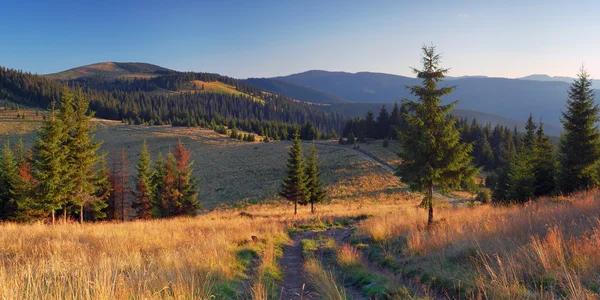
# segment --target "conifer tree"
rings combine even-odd
[[[136,218],[143,219],[150,219],[153,215],[153,209],[152,200],[154,197],[155,189],[152,180],[154,173],[151,167],[151,160],[146,141],[144,141],[142,148],[138,156],[138,163],[136,167],[137,172],[135,192],[133,191],[134,198],[132,202],[132,208],[135,210]]]
[[[8,220],[14,218],[17,214],[17,205],[16,200],[18,171],[17,164],[9,143],[7,142],[4,147],[0,160],[0,220]]]
[[[302,151],[302,147],[299,134],[297,131],[294,136],[293,145],[289,151],[289,157],[287,163],[287,168],[286,175],[281,185],[281,189],[280,196],[285,198],[294,203],[294,214],[297,214],[297,205],[307,203],[308,193],[306,184],[307,180],[305,170],[305,166]]]
[[[152,184],[155,189],[155,193],[153,199],[153,216],[163,217],[165,212],[163,208],[163,197],[166,191],[166,187],[164,184],[164,179],[166,175],[165,161],[161,152],[159,152],[155,161],[154,166],[154,170],[152,180]]]
[[[399,156],[403,162],[397,169],[396,174],[414,190],[425,191],[424,203],[428,209],[428,226],[432,225],[434,216],[433,203],[433,193],[434,185],[438,184],[443,192],[459,187],[460,183],[474,176],[477,171],[471,164],[471,144],[461,143],[459,133],[455,125],[455,119],[451,118],[449,114],[456,102],[443,106],[441,98],[453,92],[454,87],[446,86],[438,88],[438,85],[448,71],[439,66],[441,56],[435,53],[435,46],[423,46],[422,69],[412,68],[418,78],[422,79],[422,85],[408,87],[411,93],[419,99],[417,101],[403,100],[409,112],[402,117],[407,121],[407,127],[400,132],[400,146]]]
[[[320,164],[318,160],[318,153],[314,143],[311,148],[311,152],[306,166],[306,174],[307,182],[306,186],[308,194],[308,201],[311,207],[311,213],[314,213],[314,204],[322,202],[326,196],[326,193],[323,187],[323,184],[320,179]]]
[[[98,177],[98,172],[97,165],[100,159],[98,152],[101,143],[93,142],[94,134],[93,135],[94,126],[90,123],[93,113],[88,113],[89,107],[89,103],[84,97],[80,90],[74,99],[73,106],[74,110],[72,119],[71,130],[68,142],[69,165],[73,172],[71,177],[73,190],[72,191],[71,200],[73,204],[79,207],[79,219],[80,223],[84,223],[84,206],[90,203],[98,201],[96,197],[97,189],[95,182]],[[67,120],[63,121],[68,124]]]
[[[34,203],[38,209],[50,213],[52,224],[55,224],[55,211],[61,208],[65,209],[66,216],[66,206],[69,199],[69,195],[72,190],[70,177],[71,173],[68,157],[68,153],[65,146],[67,139],[65,125],[62,121],[55,117],[55,113],[53,108],[50,118],[45,121],[39,133],[39,137],[36,141],[33,150],[33,177],[38,183]]]
[[[106,211],[108,207],[108,200],[110,197],[112,191],[112,187],[110,179],[110,171],[106,163],[105,154],[100,156],[100,167],[97,173],[97,177],[93,180],[96,188],[96,192],[94,200],[85,204],[87,205],[85,208],[87,212],[89,219],[94,220],[98,220],[105,219],[107,215]]]
[[[540,121],[536,135],[536,140],[533,152],[533,173],[535,178],[534,183],[534,196],[538,197],[539,196],[551,194],[555,189],[556,163],[556,158],[552,144],[548,136],[545,135],[543,128],[543,123]]]
[[[386,105],[383,105],[377,118],[377,136],[374,138],[381,139],[386,138],[390,133],[390,116],[385,106]]]
[[[578,77],[569,89],[566,111],[562,113],[561,121],[563,125],[564,131],[561,137],[559,149],[559,163],[560,161],[559,183],[561,192],[566,194],[598,185],[599,180],[598,176],[597,165],[600,159],[600,133],[596,123],[600,121],[599,113],[600,109],[595,103],[595,94],[592,88],[592,82],[587,72],[582,67]]]
[[[201,202],[197,198],[199,191],[197,187],[196,180],[192,175],[193,170],[192,166],[194,161],[190,161],[191,155],[191,151],[184,146],[180,139],[174,152],[174,156],[176,161],[176,195],[175,200],[178,207],[177,215],[195,215],[201,206]]]
[[[507,198],[510,200],[520,202],[524,202],[534,197],[534,187],[535,177],[533,172],[534,148],[536,140],[536,126],[533,120],[532,114],[530,114],[525,127],[526,131],[522,139],[517,135],[516,139],[519,140],[519,148],[515,159],[510,164],[508,175],[508,193]]]

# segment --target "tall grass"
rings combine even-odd
[[[503,299],[566,297],[572,299],[598,298],[600,289],[600,237],[600,191],[588,191],[568,197],[545,198],[524,205],[498,206],[486,205],[472,208],[444,209],[438,210],[436,223],[433,229],[426,230],[426,212],[408,205],[394,213],[368,219],[362,222],[358,228],[358,234],[377,243],[383,248],[396,244],[395,255],[419,263],[421,267],[438,268],[440,272],[453,281],[474,279],[478,294]],[[459,262],[463,267],[459,269],[442,267]]]
[[[306,273],[306,277],[310,285],[320,294],[323,299],[340,300],[344,300],[349,299],[343,286],[339,285],[336,281],[336,279],[333,273],[324,269],[320,261],[317,258],[311,257],[304,262],[304,270]]]
[[[222,214],[213,214],[203,217],[126,223],[122,224],[94,224],[84,225],[70,224],[50,226],[40,224],[30,225],[5,224],[0,227],[0,297],[4,299],[156,299],[160,298],[187,299],[191,298],[206,299],[212,296],[233,297],[237,294],[236,284],[242,281],[247,270],[237,262],[237,253],[248,245],[252,235],[281,239],[287,237],[283,227],[279,222],[253,220],[242,218],[228,218]]]

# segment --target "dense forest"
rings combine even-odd
[[[90,102],[90,109],[96,112],[97,117],[113,120],[122,120],[129,123],[156,125],[171,124],[175,126],[203,126],[215,128],[220,125],[227,125],[233,122],[242,130],[255,133],[277,139],[287,138],[301,126],[308,124],[316,129],[320,137],[335,136],[343,124],[345,118],[340,114],[323,112],[307,104],[294,101],[285,96],[264,92],[249,84],[227,77],[216,74],[167,72],[163,75],[154,78],[126,80],[122,79],[110,80],[101,76],[94,76],[66,82],[61,82],[37,75],[0,67],[0,98],[8,98],[14,102],[38,107],[49,108],[51,103],[59,100],[62,89],[67,85],[73,93],[80,89]],[[199,90],[188,92],[174,92],[194,80],[209,82],[218,81],[235,87],[240,94],[217,93]],[[255,101],[255,97],[259,97],[263,101]]]

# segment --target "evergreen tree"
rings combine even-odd
[[[600,133],[596,123],[600,121],[599,113],[600,109],[595,103],[595,94],[592,88],[592,82],[587,72],[582,68],[577,78],[568,91],[569,97],[566,110],[562,115],[561,121],[563,125],[564,131],[561,137],[559,152],[559,158],[560,166],[559,179],[560,190],[566,194],[598,185],[598,173],[596,168],[597,164],[600,159]]]
[[[477,166],[482,167],[486,170],[490,170],[489,166],[494,162],[494,156],[492,148],[485,134],[475,143],[476,149],[475,148],[476,155],[475,159]]]
[[[2,155],[0,158],[0,220],[8,220],[14,218],[17,214],[17,205],[16,200],[18,172],[17,164],[9,143],[7,142],[3,150]]]
[[[323,184],[319,178],[320,176],[320,164],[318,160],[318,152],[313,142],[311,149],[311,153],[306,166],[306,178],[307,180],[306,185],[308,196],[308,201],[311,206],[311,213],[314,213],[314,204],[322,202],[326,196],[326,192],[323,188]]]
[[[164,184],[164,179],[166,175],[165,162],[162,153],[159,152],[156,160],[154,164],[154,170],[152,180],[152,185],[155,189],[155,193],[153,199],[153,215],[156,216],[163,217],[166,212],[163,206],[163,197],[166,192],[166,187]]]
[[[178,146],[175,148],[174,155],[176,162],[176,195],[175,200],[178,207],[177,215],[195,215],[201,206],[201,202],[197,198],[199,191],[196,182],[196,178],[192,177],[193,167],[192,169],[193,161],[190,161],[191,151],[184,147],[183,143],[179,139]]]
[[[380,111],[379,115],[377,119],[377,134],[375,138],[379,139],[383,139],[387,137],[389,135],[390,131],[390,116],[385,106],[386,105],[383,105]]]
[[[294,214],[297,214],[297,205],[300,204],[302,205],[307,203],[308,197],[308,193],[306,184],[307,180],[305,171],[305,167],[299,133],[297,131],[294,136],[293,145],[289,151],[289,158],[288,158],[286,175],[282,183],[280,195],[290,201],[294,202]]]
[[[411,93],[420,99],[416,101],[404,100],[409,113],[402,115],[407,122],[407,128],[401,132],[399,157],[404,161],[397,169],[396,174],[414,190],[425,191],[425,196],[423,202],[428,208],[428,227],[433,223],[433,189],[435,184],[439,185],[443,192],[459,187],[460,183],[472,177],[478,170],[471,165],[471,144],[461,143],[459,133],[455,125],[455,119],[450,117],[449,112],[453,109],[455,102],[443,107],[441,97],[448,95],[455,89],[449,86],[438,88],[438,84],[445,76],[449,69],[439,68],[440,55],[435,53],[435,47],[422,46],[423,54],[422,58],[423,66],[421,70],[413,68],[418,78],[422,79],[422,85],[408,87]]]
[[[72,171],[71,179],[73,188],[71,198],[72,203],[79,207],[79,219],[82,224],[84,220],[84,207],[89,203],[99,201],[96,197],[97,189],[95,182],[98,177],[98,172],[97,165],[101,157],[97,152],[101,144],[93,141],[94,135],[93,133],[94,127],[90,122],[93,115],[88,113],[89,109],[89,103],[80,91],[74,99],[73,107],[74,109],[70,135],[68,141],[69,164]],[[69,120],[64,120],[65,124],[69,124]]]
[[[84,208],[89,220],[99,220],[107,218],[108,198],[109,200],[112,192],[112,187],[110,179],[110,171],[106,163],[105,154],[100,155],[100,167],[98,171],[94,180],[95,190],[96,194],[92,201],[87,202]]]
[[[359,136],[360,136],[364,137],[359,142],[363,142],[367,139],[372,139],[376,138],[377,134],[377,130],[373,112],[369,109],[365,118],[365,128],[362,135],[359,132]]]
[[[72,188],[71,173],[69,161],[69,154],[65,146],[67,141],[67,137],[64,123],[59,119],[55,117],[55,113],[53,108],[50,119],[45,121],[39,133],[39,136],[33,149],[33,177],[38,182],[35,199],[35,204],[40,210],[49,212],[52,218],[52,224],[55,224],[56,217],[56,210],[63,208],[66,216],[66,208]]]
[[[536,126],[534,122],[533,121],[533,117],[531,113],[526,123],[525,130],[525,134],[523,138],[523,144],[525,145],[525,149],[528,151],[533,151],[534,146],[536,139]]]
[[[535,178],[533,186],[534,186],[534,196],[538,197],[543,195],[547,195],[551,193],[555,190],[556,162],[553,146],[548,136],[544,135],[543,123],[540,121],[536,136],[536,140],[533,152],[533,173]]]
[[[154,173],[151,167],[151,160],[146,141],[144,141],[142,148],[138,156],[138,165],[136,166],[137,174],[135,191],[133,191],[134,198],[132,202],[132,208],[135,210],[136,218],[143,219],[150,219],[153,215],[153,208],[152,201],[154,197],[154,188],[152,180]]]

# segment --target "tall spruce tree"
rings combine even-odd
[[[302,152],[302,147],[299,134],[297,131],[294,136],[293,145],[289,151],[289,157],[287,163],[287,168],[286,175],[281,185],[281,190],[280,195],[285,198],[294,203],[294,214],[297,214],[297,205],[300,204],[302,205],[306,203],[308,199],[307,180],[305,170],[305,165]]]
[[[441,56],[435,53],[435,46],[423,46],[422,69],[412,68],[418,78],[422,79],[422,85],[408,87],[411,93],[419,99],[417,101],[403,100],[409,113],[402,115],[407,122],[407,127],[400,132],[400,150],[398,154],[403,162],[397,169],[396,175],[409,185],[412,190],[425,191],[424,203],[428,209],[428,226],[432,225],[434,216],[433,203],[433,193],[434,185],[438,184],[443,192],[459,187],[460,183],[474,176],[477,171],[471,164],[471,144],[461,143],[459,132],[455,126],[455,119],[449,115],[456,102],[446,105],[442,105],[441,97],[449,95],[456,87],[446,86],[438,88],[438,85],[448,71],[439,66]]]
[[[311,148],[311,152],[306,166],[306,172],[307,184],[306,184],[308,195],[308,201],[311,207],[311,213],[314,213],[314,205],[323,201],[326,196],[326,193],[323,187],[323,184],[319,177],[320,177],[320,163],[318,159],[318,153],[314,143]]]
[[[509,164],[508,181],[508,192],[507,199],[513,201],[520,202],[524,202],[534,197],[534,187],[535,177],[533,171],[533,162],[534,158],[533,155],[536,139],[536,126],[533,120],[532,114],[530,114],[525,127],[526,131],[522,138],[517,135],[516,139],[519,140],[519,148],[515,159]]]
[[[71,200],[73,204],[79,207],[79,219],[80,223],[84,223],[84,206],[88,206],[92,203],[98,201],[97,196],[97,188],[96,183],[99,171],[97,167],[100,157],[98,153],[101,143],[93,141],[94,137],[94,126],[90,123],[93,113],[89,113],[89,103],[83,96],[80,90],[74,98],[73,107],[74,111],[72,120],[63,120],[67,124],[72,123],[70,135],[68,142],[69,165],[73,171],[71,177],[73,190],[72,191]],[[90,206],[88,209],[97,206]]]
[[[45,121],[40,131],[33,150],[33,178],[38,182],[33,203],[37,209],[50,213],[52,224],[55,224],[55,211],[66,206],[72,188],[69,183],[65,178],[71,175],[69,168],[68,153],[64,148],[66,141],[66,136],[63,123],[56,116],[53,108],[50,117]]]
[[[559,149],[559,160],[560,164],[559,183],[561,192],[566,194],[598,185],[599,180],[598,176],[597,165],[600,159],[600,133],[596,123],[600,121],[599,113],[600,109],[595,103],[595,94],[592,88],[592,81],[588,73],[582,67],[575,82],[571,86],[568,93],[569,99],[567,100],[566,111],[562,113],[561,121],[563,125],[564,131],[561,137]]]
[[[132,203],[132,208],[135,210],[136,218],[143,219],[150,219],[153,215],[153,207],[152,202],[155,193],[155,189],[152,180],[154,172],[151,168],[151,160],[146,141],[144,141],[142,148],[138,156],[138,163],[136,167],[137,172],[136,183],[136,187],[133,192],[134,196]]]
[[[176,213],[178,215],[195,215],[201,206],[201,202],[197,199],[199,191],[197,187],[197,179],[192,176],[193,169],[192,166],[194,162],[190,160],[191,154],[190,149],[185,148],[180,139],[174,153],[176,164],[176,195],[175,199],[178,209]]]
[[[556,164],[556,157],[554,152],[553,145],[547,135],[545,135],[543,128],[543,123],[540,121],[536,135],[536,140],[533,152],[533,159],[534,189],[534,196],[538,197],[552,193],[555,189]]]
[[[0,220],[6,220],[13,219],[17,214],[17,210],[18,206],[16,200],[18,180],[18,167],[12,150],[8,141],[6,143],[0,157]]]

